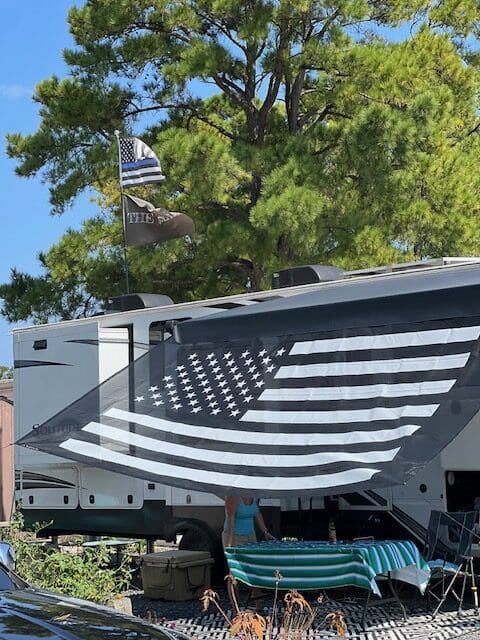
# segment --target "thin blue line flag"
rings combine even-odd
[[[121,171],[120,172],[121,186],[126,187],[137,186],[152,183],[162,182],[165,178],[162,172],[159,160],[151,148],[138,138],[119,138],[120,150]]]

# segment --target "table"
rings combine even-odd
[[[139,539],[102,539],[104,540],[99,540],[84,542],[82,546],[84,547],[91,548],[103,546],[108,547],[114,547],[116,554],[116,561],[117,565],[121,564],[122,557],[121,554],[122,548],[132,544],[136,544],[142,541]]]
[[[430,576],[429,568],[413,541],[365,541],[332,543],[319,541],[272,541],[225,548],[225,553],[230,572],[238,580],[252,587],[265,588],[275,588],[276,584],[275,572],[278,571],[282,577],[277,588],[284,590],[316,590],[351,586],[363,588],[381,597],[376,578],[383,575],[390,579],[403,581],[415,585],[424,593]]]

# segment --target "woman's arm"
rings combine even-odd
[[[260,510],[260,508],[259,507],[255,516],[256,521],[263,535],[266,540],[273,540],[276,538],[268,531],[264,521],[263,516]]]
[[[225,541],[227,547],[231,547],[233,543],[233,536],[235,520],[235,514],[239,499],[239,496],[227,496],[225,500],[225,504],[226,520],[227,525],[225,533]]]

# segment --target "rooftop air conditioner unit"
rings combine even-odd
[[[320,265],[306,265],[279,270],[272,275],[272,288],[275,289],[300,285],[317,283],[341,279],[345,276],[343,269],[337,267]]]
[[[146,308],[166,306],[174,304],[172,300],[169,296],[160,294],[136,293],[109,298],[105,308],[106,313],[120,312]]]

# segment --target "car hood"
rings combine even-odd
[[[177,640],[182,634],[157,628],[136,618],[119,613],[112,609],[98,605],[48,592],[31,589],[1,591],[0,596],[0,640],[118,640],[122,639],[135,640]]]

